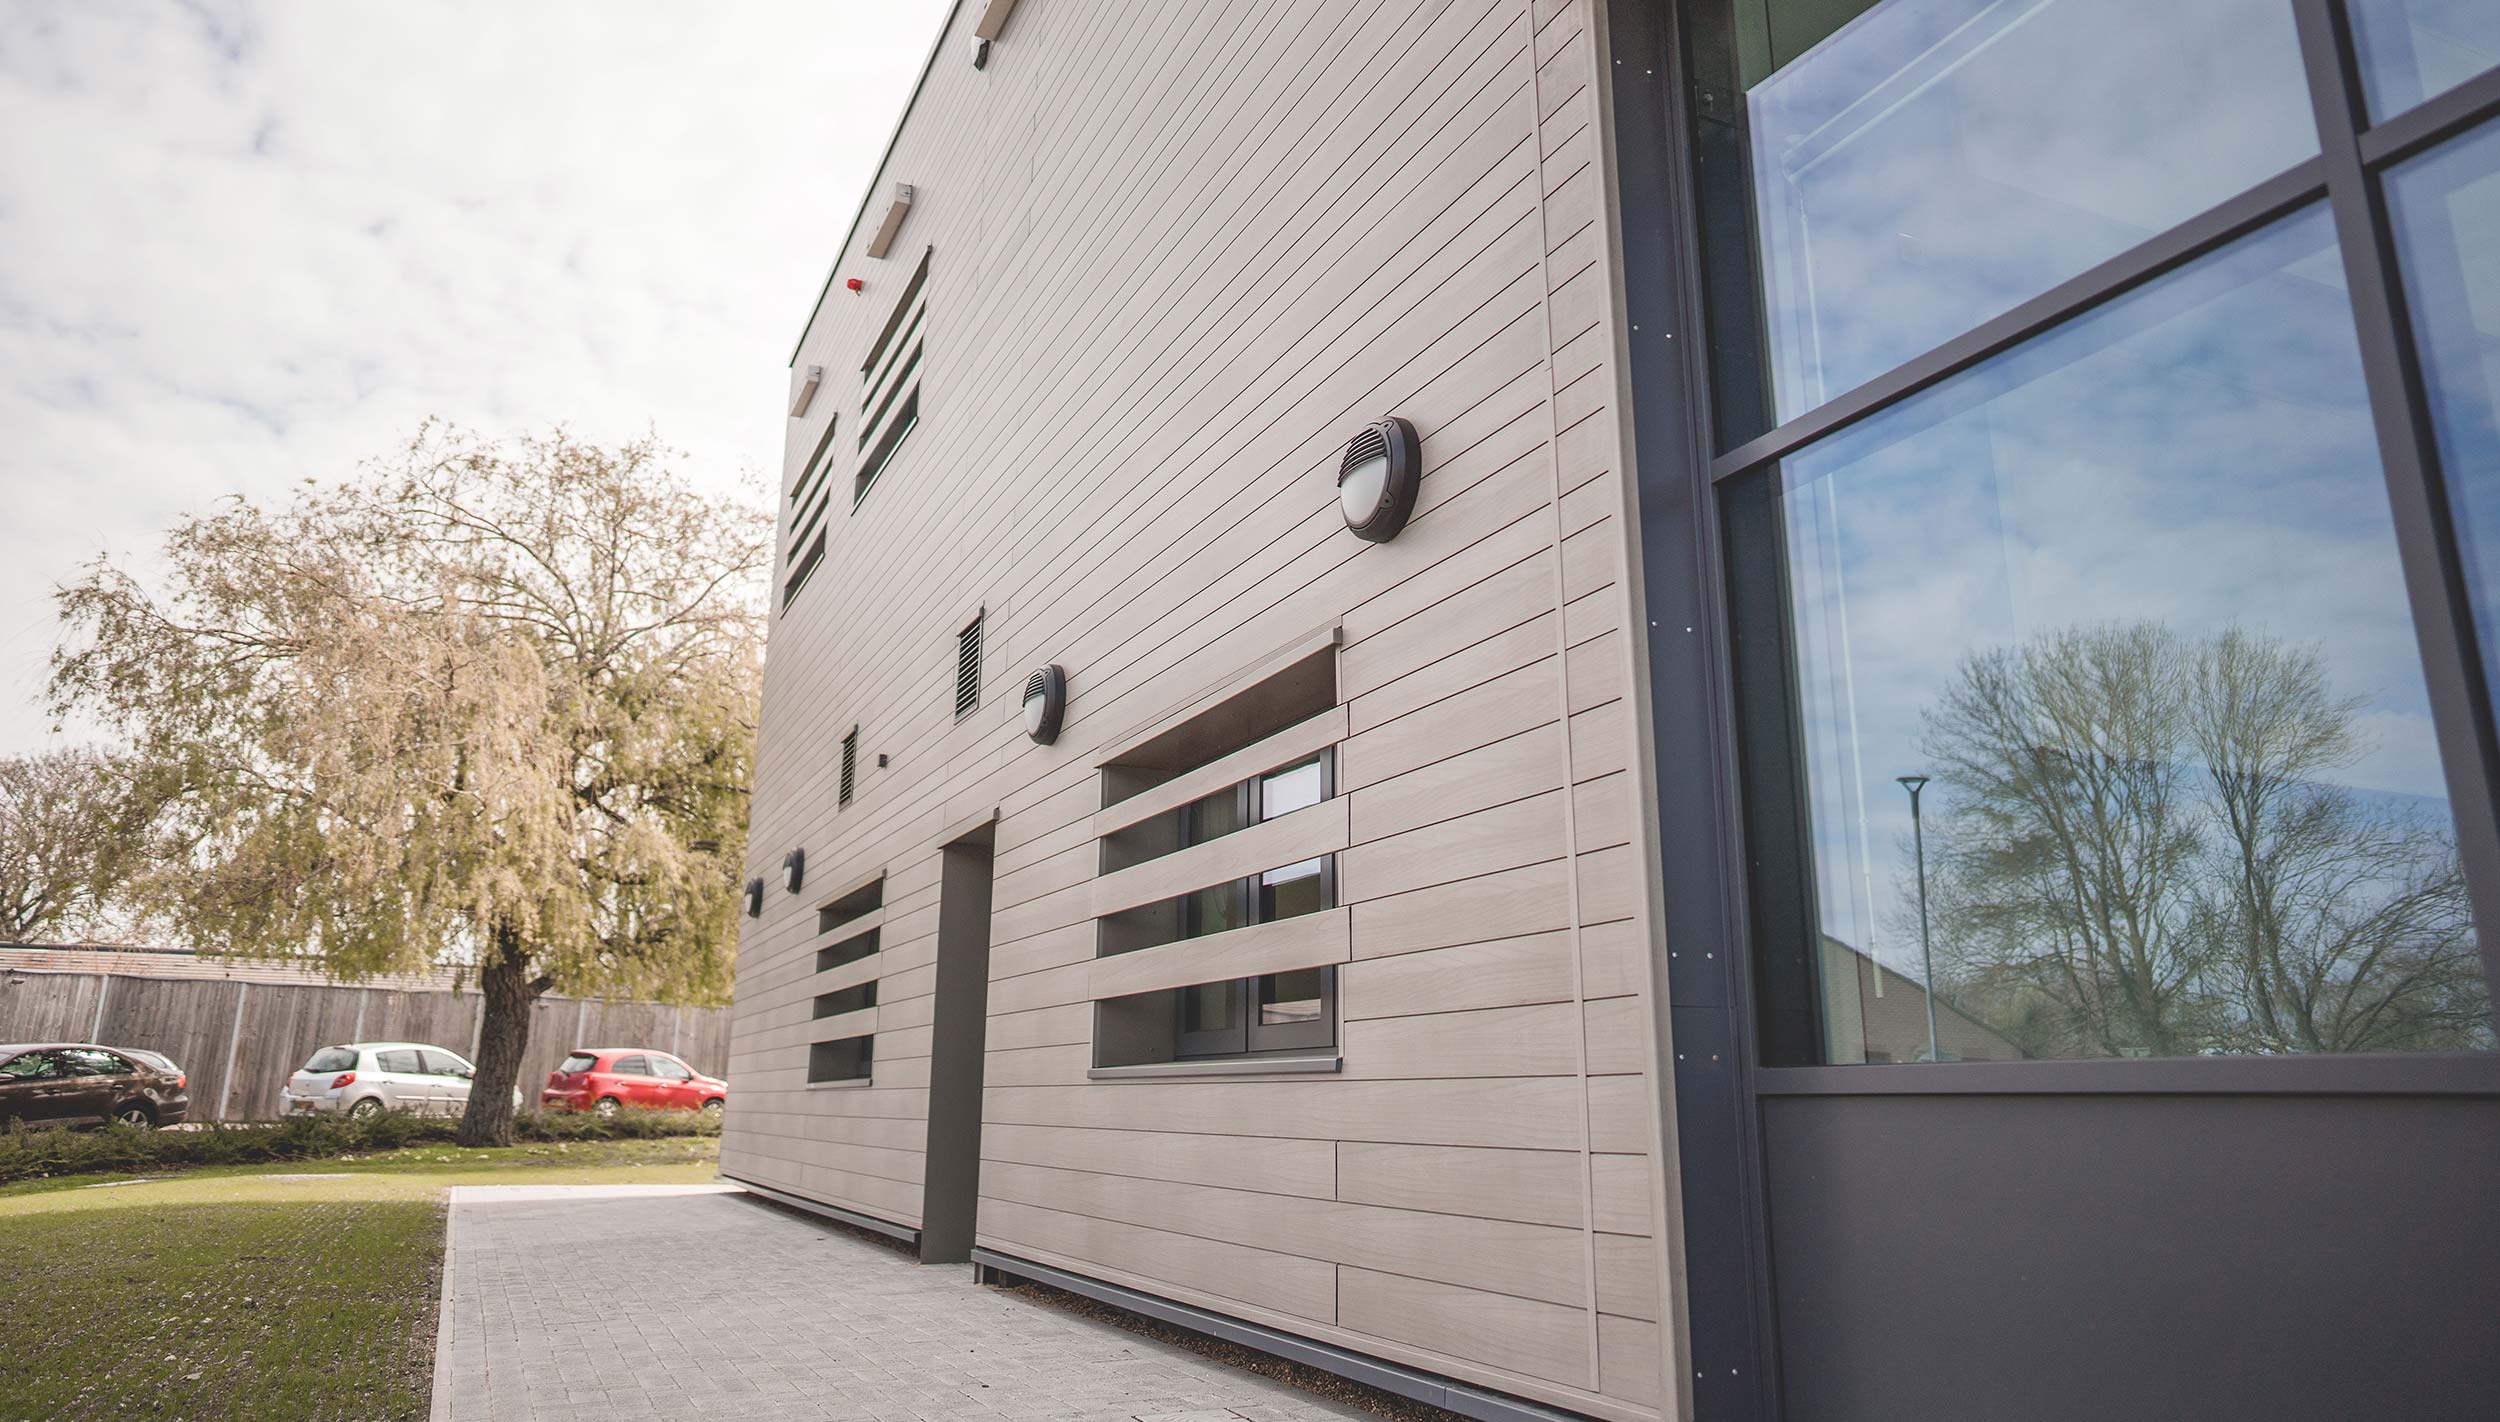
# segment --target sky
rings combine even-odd
[[[276,500],[304,478],[335,479],[394,449],[429,415],[495,434],[565,426],[598,441],[653,431],[688,454],[683,468],[707,488],[765,487],[780,458],[788,357],[944,18],[947,0],[448,3],[70,3],[0,0],[0,559],[0,755],[97,739],[91,726],[54,727],[37,699],[58,628],[50,593],[100,554],[142,570],[170,524],[229,495]]]

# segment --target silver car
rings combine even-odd
[[[324,1047],[291,1077],[282,1091],[283,1113],[337,1112],[361,1119],[389,1109],[427,1114],[456,1115],[465,1111],[475,1067],[462,1056],[432,1044],[401,1042],[367,1042]],[[516,1087],[514,1097],[516,1110],[521,1098]]]

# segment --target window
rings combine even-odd
[[[119,1076],[133,1074],[134,1069],[129,1062],[114,1053],[92,1048],[66,1048],[58,1054],[69,1075],[85,1077]]]
[[[2458,543],[2476,623],[2486,683],[2500,690],[2500,126],[2486,126],[2396,168],[2388,183],[2391,214],[2400,248],[2404,285],[2421,344],[2438,455],[2452,493]]]
[[[858,727],[854,726],[844,737],[841,743],[837,807],[846,807],[853,801],[856,777]]]
[[[43,1080],[56,1079],[69,1074],[64,1063],[58,1060],[56,1053],[37,1051],[24,1053],[10,1059],[4,1066],[0,1066],[0,1074],[5,1074],[17,1080]]]
[[[309,1073],[326,1073],[356,1070],[359,1055],[355,1049],[347,1047],[330,1047],[318,1051],[308,1062],[303,1070]]]
[[[2500,9],[2486,0],[2346,0],[2371,113],[2379,119],[2397,115],[2500,65]]]
[[[655,1055],[649,1058],[650,1074],[656,1078],[665,1081],[681,1082],[693,1079],[694,1073],[683,1064],[670,1057]]]
[[[389,1049],[376,1053],[377,1069],[383,1072],[405,1074],[422,1074],[424,1069],[420,1064],[419,1055],[414,1049]]]
[[[820,1019],[866,1009],[876,1005],[878,985],[874,979],[833,993],[821,994],[815,998],[813,1016]]]
[[[811,1044],[807,1080],[811,1084],[869,1079],[871,1073],[873,1054],[873,1036],[864,1035]]]
[[[651,1075],[650,1062],[645,1055],[636,1054],[618,1058],[610,1068],[610,1072],[615,1075],[640,1077]]]
[[[959,720],[978,708],[982,676],[982,647],[984,615],[978,615],[958,632],[955,663],[955,715]]]
[[[424,1049],[419,1053],[423,1072],[430,1075],[466,1078],[474,1076],[474,1069],[471,1064],[451,1053],[438,1049]]]
[[[853,486],[854,508],[864,497],[918,422],[930,254],[926,252],[862,364],[862,423],[857,443],[861,456]]]
[[[830,418],[798,480],[793,485],[789,494],[790,534],[785,543],[782,606],[786,609],[824,558],[828,538],[824,520],[830,502],[832,482],[828,474],[829,458],[838,421]]]
[[[2350,283],[2387,279],[2347,256],[2336,212],[2367,209],[2333,164],[2297,166],[2318,151],[2316,114],[2290,11],[2280,0],[1898,0],[1868,7],[1784,0],[1747,8],[1769,17],[1747,43],[1737,21],[1749,163],[1701,166],[1712,290],[1761,294],[1713,305],[1716,440],[1709,475],[1726,541],[1756,1024],[1766,1065],[2490,1050],[2491,1005],[2466,883],[2500,865],[2474,863],[2448,799],[2449,766],[2484,756],[2458,696],[2485,698],[2500,675],[2444,664],[2466,691],[2434,699],[2443,629],[2417,629],[2409,590],[2453,556],[2478,612],[2488,619],[2483,557],[2499,540],[2500,141],[2460,137],[2392,165],[2386,180],[2429,373],[2428,419],[2392,423],[2387,302],[2356,301]],[[2446,474],[2454,551],[2396,515],[2390,489]],[[2429,476],[2381,459],[2430,427],[2439,438]]]
[[[815,962],[816,971],[823,972],[872,955],[879,950],[879,929],[871,928],[818,950]]]
[[[557,1071],[567,1074],[578,1074],[592,1070],[597,1064],[597,1057],[591,1054],[575,1052],[564,1058],[557,1067]]]
[[[1220,761],[1254,773],[1163,809],[1153,809],[1100,839],[1103,873],[1116,873],[1320,806],[1334,795],[1335,752],[1325,741],[1341,733],[1341,721],[1321,720],[1335,710],[1334,654],[1330,646],[1121,756],[1104,770],[1107,809]],[[1325,1050],[1335,1042],[1335,970],[1315,966],[1102,1000],[1096,1007],[1096,1066],[1106,1068]],[[1207,885],[1178,896],[1110,913],[1098,919],[1098,954],[1105,958],[1305,916],[1335,907],[1335,855],[1329,853]]]

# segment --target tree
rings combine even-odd
[[[2208,1052],[2360,1051],[2467,1047],[2488,1032],[2478,952],[2450,828],[2431,814],[2386,797],[2366,801],[2336,779],[2370,750],[2359,724],[2366,702],[2335,696],[2319,654],[2234,628],[2193,641],[2158,623],[2070,627],[1968,658],[1926,719],[1925,748],[1942,791],[1931,835],[1938,940],[1953,997],[2036,1055],[2175,1055]]]
[[[122,769],[102,755],[82,750],[63,750],[0,759],[0,936],[18,942],[92,932],[122,907],[122,890],[141,859],[137,850],[150,818]]]
[[[59,597],[74,637],[53,658],[52,702],[93,712],[126,735],[142,775],[166,801],[175,872],[159,879],[173,924],[209,952],[310,956],[345,978],[447,964],[473,974],[484,996],[477,1071],[459,1138],[467,1144],[507,1143],[532,1003],[549,990],[717,1000],[729,979],[761,657],[761,576],[769,561],[770,523],[758,512],[690,490],[652,439],[601,449],[562,434],[496,443],[428,424],[400,453],[334,488],[309,484],[281,508],[235,501],[176,526],[164,547],[165,597],[101,560]]]

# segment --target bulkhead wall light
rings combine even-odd
[[[1028,736],[1038,744],[1048,745],[1054,742],[1060,730],[1066,701],[1066,679],[1062,667],[1051,663],[1032,673],[1026,684],[1022,704],[1023,723]]]
[[[789,851],[783,861],[783,876],[786,890],[794,894],[800,890],[803,880],[805,854],[803,848]]]
[[[749,880],[745,887],[745,909],[748,917],[757,919],[761,915],[766,887],[764,879],[759,877]]]
[[[1421,463],[1420,440],[1410,422],[1393,415],[1368,426],[1351,441],[1345,450],[1338,478],[1338,495],[1342,514],[1350,530],[1366,541],[1384,542],[1396,537],[1412,512],[1420,489]]]

